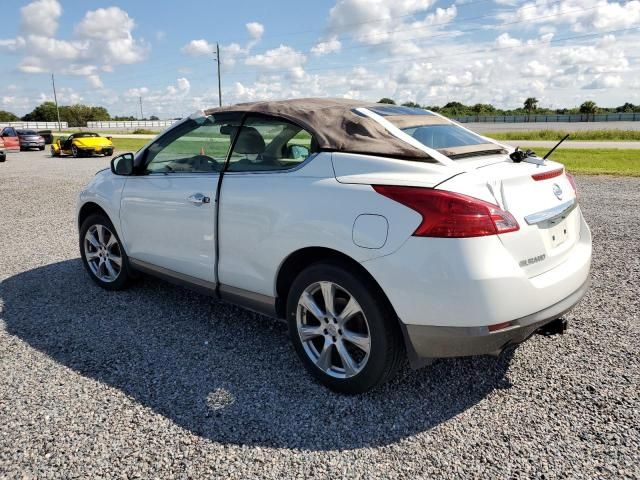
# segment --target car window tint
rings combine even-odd
[[[312,152],[312,136],[300,127],[282,119],[259,117],[248,117],[239,133],[231,156],[228,170],[233,172],[252,171],[269,171],[290,169],[302,163]]]
[[[207,173],[220,171],[224,165],[232,137],[226,131],[229,124],[223,121],[215,121],[212,117],[208,117],[203,124],[196,121],[191,120],[180,126],[176,127],[176,136],[169,132],[167,137],[162,137],[148,148],[146,173]],[[237,130],[239,124],[236,122],[235,126]]]

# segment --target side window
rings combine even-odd
[[[282,119],[266,117],[250,116],[246,120],[238,135],[231,157],[228,170],[237,172],[248,171],[269,171],[290,169],[303,162],[312,153],[312,136],[300,127]]]
[[[218,172],[223,168],[231,141],[231,131],[237,131],[240,122],[238,117],[232,121],[217,120],[212,117],[205,117],[195,120],[190,120],[170,131],[149,147],[147,153],[145,173],[205,173]]]

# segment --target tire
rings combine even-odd
[[[78,158],[80,155],[79,151],[75,145],[72,145],[72,155],[74,158]]]
[[[0,153],[0,163],[5,162],[6,160],[6,155],[4,153]]]
[[[51,154],[51,156],[54,157],[59,157],[60,155],[60,153],[55,151],[52,146],[51,150],[50,148]]]
[[[322,384],[335,391],[348,394],[362,393],[382,385],[395,375],[405,358],[403,341],[394,311],[376,284],[369,278],[359,272],[348,270],[334,262],[320,262],[312,265],[299,274],[290,288],[287,304],[287,315],[289,331],[294,348],[308,372]],[[325,292],[333,296],[334,313],[328,315],[324,302]],[[342,316],[347,309],[353,314],[345,321]],[[345,351],[349,360],[344,363]]]
[[[39,147],[40,152],[41,151],[44,151],[45,147],[43,146],[41,147]]]
[[[80,229],[79,244],[81,257],[85,268],[94,282],[101,287],[107,290],[123,290],[128,286],[132,277],[127,255],[113,225],[104,214],[94,214],[85,219]],[[118,265],[118,258],[121,265]]]

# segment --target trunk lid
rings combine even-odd
[[[580,226],[580,216],[574,189],[564,171],[563,165],[548,160],[545,165],[537,165],[527,162],[515,163],[503,156],[503,160],[498,162],[485,159],[476,162],[473,168],[442,183],[436,188],[452,191],[479,198],[498,205],[516,218],[520,227],[518,231],[499,235],[501,241],[528,277],[539,275],[559,265],[568,257],[579,238]]]

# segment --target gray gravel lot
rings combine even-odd
[[[568,316],[572,323],[567,336],[536,337],[500,358],[450,359],[419,371],[406,371],[390,385],[364,396],[349,397],[333,394],[313,382],[304,372],[288,342],[284,326],[272,320],[153,279],[145,279],[128,292],[103,292],[88,279],[78,257],[74,214],[76,194],[96,170],[108,164],[106,159],[52,159],[42,152],[11,154],[0,172],[0,478],[106,477],[333,478],[499,477],[504,478],[640,478],[640,337],[638,292],[640,288],[640,179],[605,177],[578,177],[582,206],[594,234],[593,286],[583,302]]]

